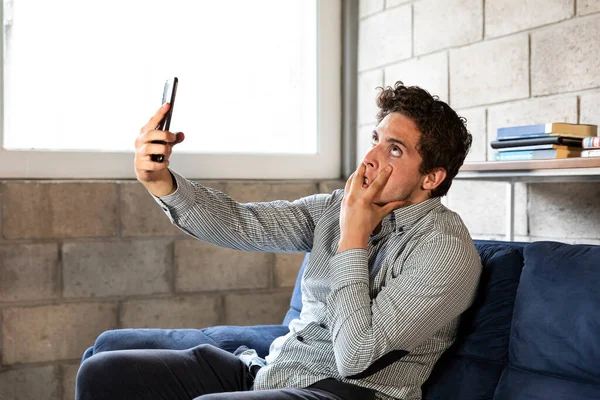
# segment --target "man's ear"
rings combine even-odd
[[[442,168],[437,168],[432,171],[423,177],[421,188],[424,190],[433,190],[437,187],[443,182],[446,177],[446,170]]]

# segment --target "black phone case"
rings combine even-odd
[[[174,78],[166,81],[164,86],[162,100],[162,104],[169,102],[170,106],[169,111],[165,115],[156,128],[158,130],[169,130],[173,112],[178,83],[178,78],[174,76]],[[164,155],[160,154],[151,154],[151,160],[160,163],[164,161]],[[151,143],[165,144],[165,141],[154,141]]]

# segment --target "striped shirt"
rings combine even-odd
[[[272,342],[266,366],[260,369],[255,380],[255,390],[291,387],[306,387],[327,377],[375,390],[378,399],[420,399],[422,386],[439,357],[454,342],[461,313],[467,309],[473,301],[482,267],[471,237],[459,216],[442,205],[439,198],[434,198],[393,211],[383,219],[381,230],[370,237],[367,249],[353,249],[338,253],[340,207],[344,192],[340,189],[330,194],[317,194],[294,201],[239,204],[222,192],[192,182],[173,172],[178,187],[173,194],[156,199],[173,223],[185,232],[197,238],[220,246],[247,251],[312,252],[302,279],[302,310],[299,318],[289,323],[290,333]],[[388,365],[367,376],[357,378],[352,376],[363,372],[379,359],[387,355]]]

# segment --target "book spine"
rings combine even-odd
[[[532,151],[509,151],[507,152],[499,152],[495,154],[494,159],[497,161],[505,161],[528,160],[532,160]]]
[[[580,156],[583,157],[600,157],[600,149],[591,149],[589,150],[584,150],[582,151]]]
[[[549,133],[571,134],[580,137],[597,136],[597,125],[582,124],[560,123],[546,123],[546,132]]]
[[[600,139],[599,135],[594,137],[588,137],[584,138],[582,143],[582,147],[586,149],[595,148],[600,148]]]
[[[548,149],[568,149],[568,146],[555,145],[551,144],[544,144],[540,145],[536,145],[520,146],[507,147],[499,149],[498,150],[499,152],[514,151],[535,150]]]
[[[538,135],[547,136],[545,124],[539,124],[537,125],[519,126],[498,128],[497,133],[497,139],[506,138],[533,137]]]
[[[524,133],[517,135],[516,135],[512,133],[503,133],[501,137],[499,132],[497,139],[497,140],[501,141],[528,138],[535,138],[548,137],[552,135],[553,134],[541,133]]]

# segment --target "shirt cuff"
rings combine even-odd
[[[362,283],[369,285],[368,256],[366,249],[350,249],[337,254],[330,259],[330,274],[332,291],[351,284]]]
[[[194,186],[191,181],[188,180],[171,169],[170,172],[175,180],[177,187],[173,193],[168,195],[159,197],[152,195],[156,201],[167,214],[172,222],[176,215],[181,215],[191,208],[195,202],[195,193]]]

